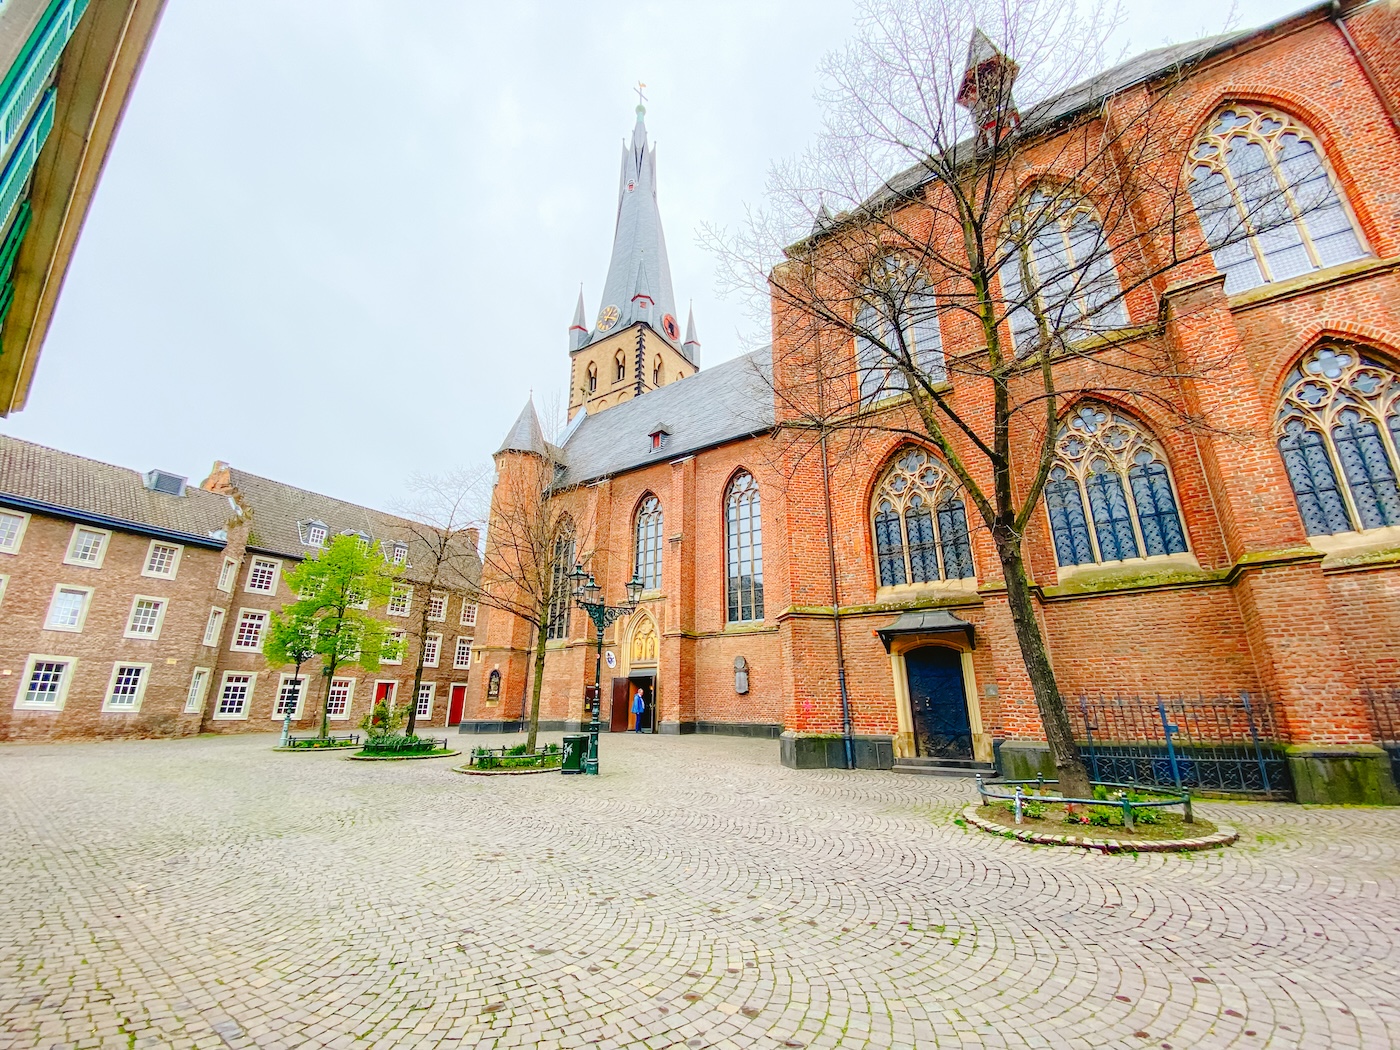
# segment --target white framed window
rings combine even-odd
[[[158,597],[138,595],[134,597],[124,637],[152,640],[159,638],[167,605],[166,600]]]
[[[423,647],[423,666],[437,668],[439,661],[442,638],[442,634],[427,634],[424,640]]]
[[[327,714],[330,719],[344,719],[349,718],[353,700],[353,693],[356,679],[352,678],[334,678],[331,683],[327,705]]]
[[[100,530],[79,525],[75,527],[64,560],[64,564],[95,568],[100,568],[104,560],[111,534],[109,530]]]
[[[165,579],[175,579],[183,549],[180,545],[151,540],[142,574],[144,576]]]
[[[150,664],[140,663],[119,663],[115,663],[102,710],[109,712],[128,712],[133,713],[139,710],[150,672]]]
[[[0,553],[13,554],[19,551],[30,516],[26,513],[7,511],[0,513]]]
[[[392,658],[383,658],[380,663],[396,665],[402,664],[402,658],[405,647],[406,632],[401,630],[388,632],[389,638],[394,644],[397,649],[397,655]]]
[[[284,719],[289,712],[293,719],[300,719],[302,712],[302,705],[306,690],[307,676],[283,673],[280,678],[277,696],[271,718],[279,720]]]
[[[318,520],[299,522],[299,529],[301,533],[303,543],[307,546],[316,547],[324,547],[328,536],[328,527],[322,522]]]
[[[461,626],[468,626],[475,627],[477,620],[477,603],[464,601],[462,607],[460,617],[460,622]]]
[[[257,673],[228,671],[224,673],[216,709],[213,717],[217,720],[246,719],[256,683]]]
[[[185,703],[184,712],[189,713],[197,713],[202,711],[206,697],[211,676],[211,669],[202,667],[196,667],[193,672]]]
[[[93,591],[91,587],[83,587],[60,584],[55,587],[47,615],[45,619],[44,629],[77,633],[82,631]]]
[[[456,643],[453,665],[455,669],[469,669],[471,661],[472,641],[471,636],[458,636]]]
[[[416,718],[431,718],[436,686],[436,682],[421,682],[419,686],[416,710]]]
[[[448,598],[446,594],[433,593],[428,600],[428,619],[435,621],[446,621]]]
[[[394,585],[387,600],[386,611],[389,615],[400,616],[406,616],[410,613],[413,590],[412,586],[404,586]]]
[[[28,657],[24,672],[20,679],[15,709],[48,710],[62,710],[77,661],[68,657],[35,654]]]
[[[217,586],[219,590],[226,592],[232,591],[238,565],[237,559],[225,558],[222,565]]]
[[[391,555],[392,565],[402,565],[406,563],[408,552],[408,548],[406,544],[401,542],[396,542],[392,544]]]
[[[203,645],[213,647],[218,645],[225,616],[225,609],[218,607],[211,607],[202,642]]]
[[[230,647],[234,651],[260,651],[263,632],[268,621],[269,613],[261,610],[240,609],[239,618]]]
[[[280,572],[280,562],[276,560],[263,558],[254,558],[251,562],[247,576],[245,587],[247,591],[270,594],[275,594],[277,589],[277,583]]]

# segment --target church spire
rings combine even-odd
[[[684,356],[698,367],[700,362],[700,343],[697,336],[693,308],[693,304],[689,311],[685,339],[682,349]]]
[[[583,293],[581,285],[572,326],[571,324],[569,331],[569,346],[570,352],[579,349],[587,343],[589,335],[589,328],[587,323]]]
[[[676,318],[675,300],[657,199],[655,148],[648,143],[644,104],[639,102],[630,142],[624,143],[613,249],[595,328],[583,345],[603,339],[610,334],[642,321],[675,347],[680,348],[680,330]]]

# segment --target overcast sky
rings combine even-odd
[[[745,311],[715,295],[714,262],[695,242],[700,222],[735,223],[746,203],[759,203],[769,162],[802,149],[816,129],[816,63],[851,33],[854,8],[848,0],[267,0],[169,0],[77,249],[26,410],[0,423],[2,432],[136,469],[161,468],[202,480],[214,460],[342,498],[388,509],[406,493],[407,474],[481,464],[494,450],[533,388],[539,400],[562,394],[568,379],[566,332],[581,282],[590,318],[596,313],[611,243],[621,141],[633,124],[634,82],[648,83],[648,129],[658,148],[659,195],[679,307],[693,301],[707,365],[741,353]],[[1133,0],[1122,43],[1137,51],[1222,30],[1228,13],[1223,0]],[[1297,0],[1239,0],[1236,25],[1257,25],[1299,8]]]

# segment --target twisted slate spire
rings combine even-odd
[[[623,147],[615,236],[608,274],[599,306],[598,321],[585,344],[594,342],[641,320],[679,349],[679,327],[669,264],[657,201],[655,147],[648,147],[644,105],[636,106],[637,119],[630,142]],[[673,334],[667,331],[665,319],[669,317],[675,325]]]
[[[507,452],[526,452],[545,456],[549,456],[549,449],[531,397],[495,454]]]

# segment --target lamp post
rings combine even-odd
[[[580,563],[576,563],[575,569],[569,574],[574,602],[589,615],[595,627],[596,643],[595,688],[590,708],[589,741],[584,763],[584,774],[598,775],[598,745],[601,692],[601,673],[604,630],[619,618],[636,610],[644,585],[643,581],[636,575],[626,584],[627,602],[619,606],[610,606],[602,601],[602,588]]]

